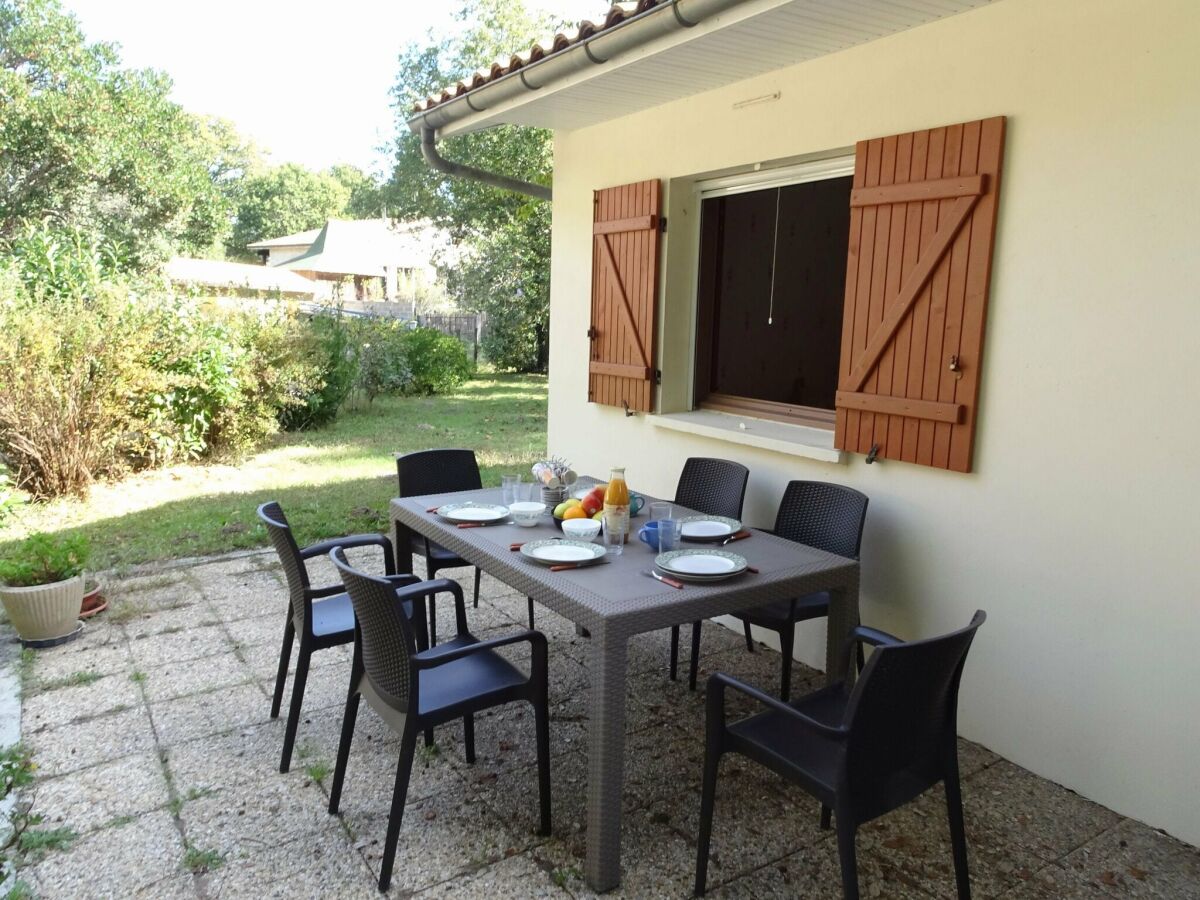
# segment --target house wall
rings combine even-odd
[[[1018,763],[1126,814],[1200,844],[1200,609],[1200,488],[1197,350],[1200,331],[1200,96],[1197,65],[1200,19],[1192,0],[1004,0],[992,6],[781,71],[577,132],[557,134],[553,234],[549,447],[587,473],[624,463],[633,487],[669,497],[687,455],[734,457],[752,468],[745,517],[750,524],[769,524],[786,481],[810,477],[853,485],[872,497],[863,553],[863,620],[910,637],[961,627],[977,607],[991,616],[972,649],[961,697],[961,732]],[[996,115],[1009,116],[974,473],[963,475],[895,462],[821,462],[657,428],[652,419],[586,403],[592,190],[650,178],[671,179],[850,146],[857,140]],[[693,211],[674,196],[664,272],[676,279]],[[799,657],[819,663],[822,623],[813,623],[796,643]],[[733,103],[775,91],[781,99],[734,110]],[[667,323],[666,347],[681,338]]]
[[[266,264],[270,266],[277,266],[294,259],[308,252],[310,245],[299,245],[295,246],[289,246],[268,248],[268,259]]]

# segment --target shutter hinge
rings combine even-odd
[[[662,372],[660,369],[656,369],[654,373],[654,380],[656,385],[661,385],[662,381]]]
[[[590,341],[594,341],[598,336],[598,330],[594,327],[589,327],[587,331],[587,336]]]
[[[659,230],[662,234],[667,232],[667,217],[663,216],[659,218]]]

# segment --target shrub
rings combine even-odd
[[[21,502],[21,498],[17,491],[7,468],[4,464],[0,462],[0,526],[4,525],[7,520],[12,516]]]
[[[408,390],[412,382],[412,371],[409,365],[406,344],[407,331],[401,322],[387,319],[367,319],[361,321],[356,329],[359,357],[359,370],[358,387],[369,402],[383,394],[401,394]]]
[[[0,582],[11,587],[21,587],[48,584],[72,578],[81,573],[87,561],[90,549],[85,535],[55,536],[44,533],[36,533],[20,543],[7,559],[0,560]]]
[[[404,337],[405,354],[411,374],[411,382],[405,392],[424,395],[446,392],[458,387],[472,374],[473,364],[462,343],[456,338],[431,328],[418,328],[407,332]]]
[[[303,430],[323,426],[331,423],[355,386],[359,369],[357,348],[353,339],[350,325],[339,309],[328,313],[313,316],[308,322],[306,339],[303,343],[305,356],[314,362],[318,371],[317,386],[302,396],[296,404],[282,411],[280,421],[287,430]]]

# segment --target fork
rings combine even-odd
[[[652,570],[646,570],[643,574],[647,575],[659,581],[660,582],[677,589],[684,589],[684,584],[676,580],[660,574]]]

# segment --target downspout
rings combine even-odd
[[[421,129],[421,148],[422,156],[430,167],[451,177],[468,178],[504,190],[527,195],[548,202],[552,201],[552,191],[550,187],[544,186],[448,160],[439,154],[436,145],[436,134],[434,129],[424,125]]]

